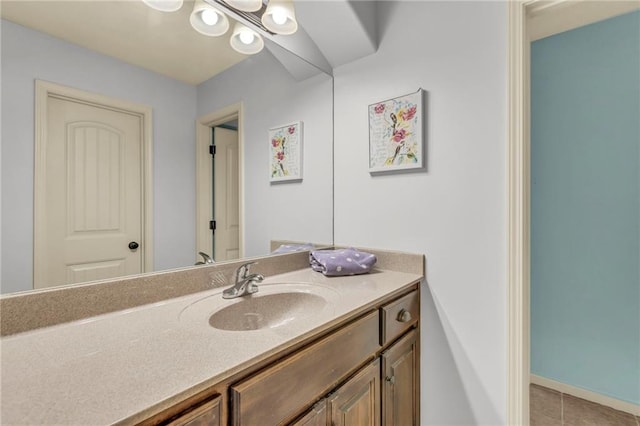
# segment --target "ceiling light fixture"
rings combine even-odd
[[[190,22],[193,28],[200,33],[209,36],[220,36],[224,34],[228,31],[230,25],[227,16],[206,3],[202,0],[195,0],[193,11],[190,16]]]
[[[259,29],[266,34],[272,35],[276,34],[287,35],[295,33],[298,27],[296,19],[292,0],[268,0],[267,7],[263,9],[263,0],[195,0],[193,8],[189,18],[192,27],[201,34],[209,36],[221,36],[228,31],[230,24],[227,14],[236,20],[244,22]],[[238,52],[245,54],[254,54],[260,52],[264,46],[264,41],[259,33],[237,21],[230,40],[231,47]],[[151,8],[165,12],[179,11],[183,4],[183,0],[141,0]]]
[[[261,9],[262,5],[262,0],[224,0],[228,5],[238,10],[249,12],[255,12]]]
[[[240,23],[235,23],[230,42],[232,48],[240,53],[247,54],[255,54],[261,51],[264,46],[263,38],[253,30]]]
[[[262,17],[262,22],[265,27],[276,34],[287,35],[293,34],[297,31],[298,25],[295,16],[293,2],[290,0],[271,0],[268,4],[265,12]]]
[[[183,0],[142,0],[146,5],[156,10],[164,12],[174,12],[180,9],[183,4]]]

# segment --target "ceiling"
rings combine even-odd
[[[248,57],[233,50],[229,44],[229,34],[219,37],[204,36],[190,27],[189,18],[195,0],[186,0],[179,11],[170,13],[157,11],[147,6],[140,0],[0,0],[0,14],[2,18],[120,60],[193,85],[198,85]],[[307,63],[311,63],[329,73],[335,67],[375,52],[378,44],[376,2],[347,0],[296,0],[296,12],[300,26],[299,31],[291,36],[279,36],[277,44],[274,37],[267,35],[266,46],[291,74],[301,80],[320,71]],[[284,53],[288,50],[304,60],[293,61],[294,56]]]
[[[171,13],[162,12],[152,9],[139,0],[67,0],[63,1],[55,0],[1,0],[0,13],[2,18],[121,60],[193,85],[203,82],[246,58],[230,48],[228,36],[210,37],[202,35],[194,30],[188,21],[195,0],[187,0],[179,11]]]

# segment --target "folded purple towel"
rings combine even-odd
[[[374,254],[363,252],[353,248],[330,250],[315,250],[310,253],[310,264],[313,270],[320,272],[327,276],[340,276],[361,274],[369,272],[378,259]]]

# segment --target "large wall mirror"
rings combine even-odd
[[[204,238],[214,217],[206,217],[201,202],[208,197],[220,207],[222,200],[210,192],[216,185],[201,179],[213,179],[216,161],[201,151],[203,136],[221,140],[227,130],[237,133],[238,153],[227,158],[229,196],[239,194],[237,213],[231,208],[240,229],[238,247],[229,251],[228,259],[259,256],[272,252],[272,241],[331,244],[333,240],[333,78],[270,39],[265,41],[265,50],[247,57],[229,48],[229,33],[221,37],[207,37],[196,32],[188,21],[195,2],[187,0],[179,11],[171,13],[155,11],[140,1],[8,1],[2,1],[1,41],[2,151],[2,237],[1,290],[3,294],[33,289],[38,268],[69,248],[49,243],[49,252],[34,254],[39,238],[39,229],[52,227],[84,239],[96,228],[104,234],[118,234],[115,225],[105,231],[97,224],[121,212],[112,202],[114,188],[128,194],[130,188],[149,183],[140,196],[148,202],[141,215],[147,239],[118,241],[130,250],[142,252],[141,244],[149,244],[146,272],[193,266],[200,259],[199,250],[215,258],[211,238]],[[115,100],[125,105],[148,108],[150,115],[132,123],[134,130],[150,137],[147,163],[141,160],[140,183],[128,184],[115,177],[109,162],[99,159],[106,156],[114,161],[132,157],[118,150],[118,129],[75,130],[82,143],[63,135],[61,164],[81,158],[96,162],[96,167],[84,165],[83,172],[60,172],[58,163],[49,164],[46,172],[42,172],[42,148],[37,147],[38,136],[49,144],[55,127],[42,111],[55,115],[67,95],[56,94],[57,89]],[[270,180],[272,147],[268,129],[301,122],[302,179],[274,183]],[[51,210],[40,212],[39,199],[61,206],[60,211],[77,210],[79,193],[86,198],[83,205],[95,205],[80,231],[70,218],[63,218],[60,227],[45,224],[61,213]],[[67,268],[60,282],[39,284],[38,288],[104,278],[97,272],[82,274],[82,267]],[[57,173],[63,189],[55,195],[47,189]],[[103,201],[98,201],[102,188],[112,188]],[[81,173],[92,178],[87,181],[78,180]],[[112,148],[105,148],[103,140],[111,140]],[[107,107],[108,112],[123,112],[118,108]],[[78,102],[93,108],[93,101]],[[38,96],[46,97],[38,107]]]

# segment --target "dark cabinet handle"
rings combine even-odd
[[[139,244],[137,242],[133,241],[128,244],[128,247],[130,250],[134,250],[138,248],[139,246]]]

